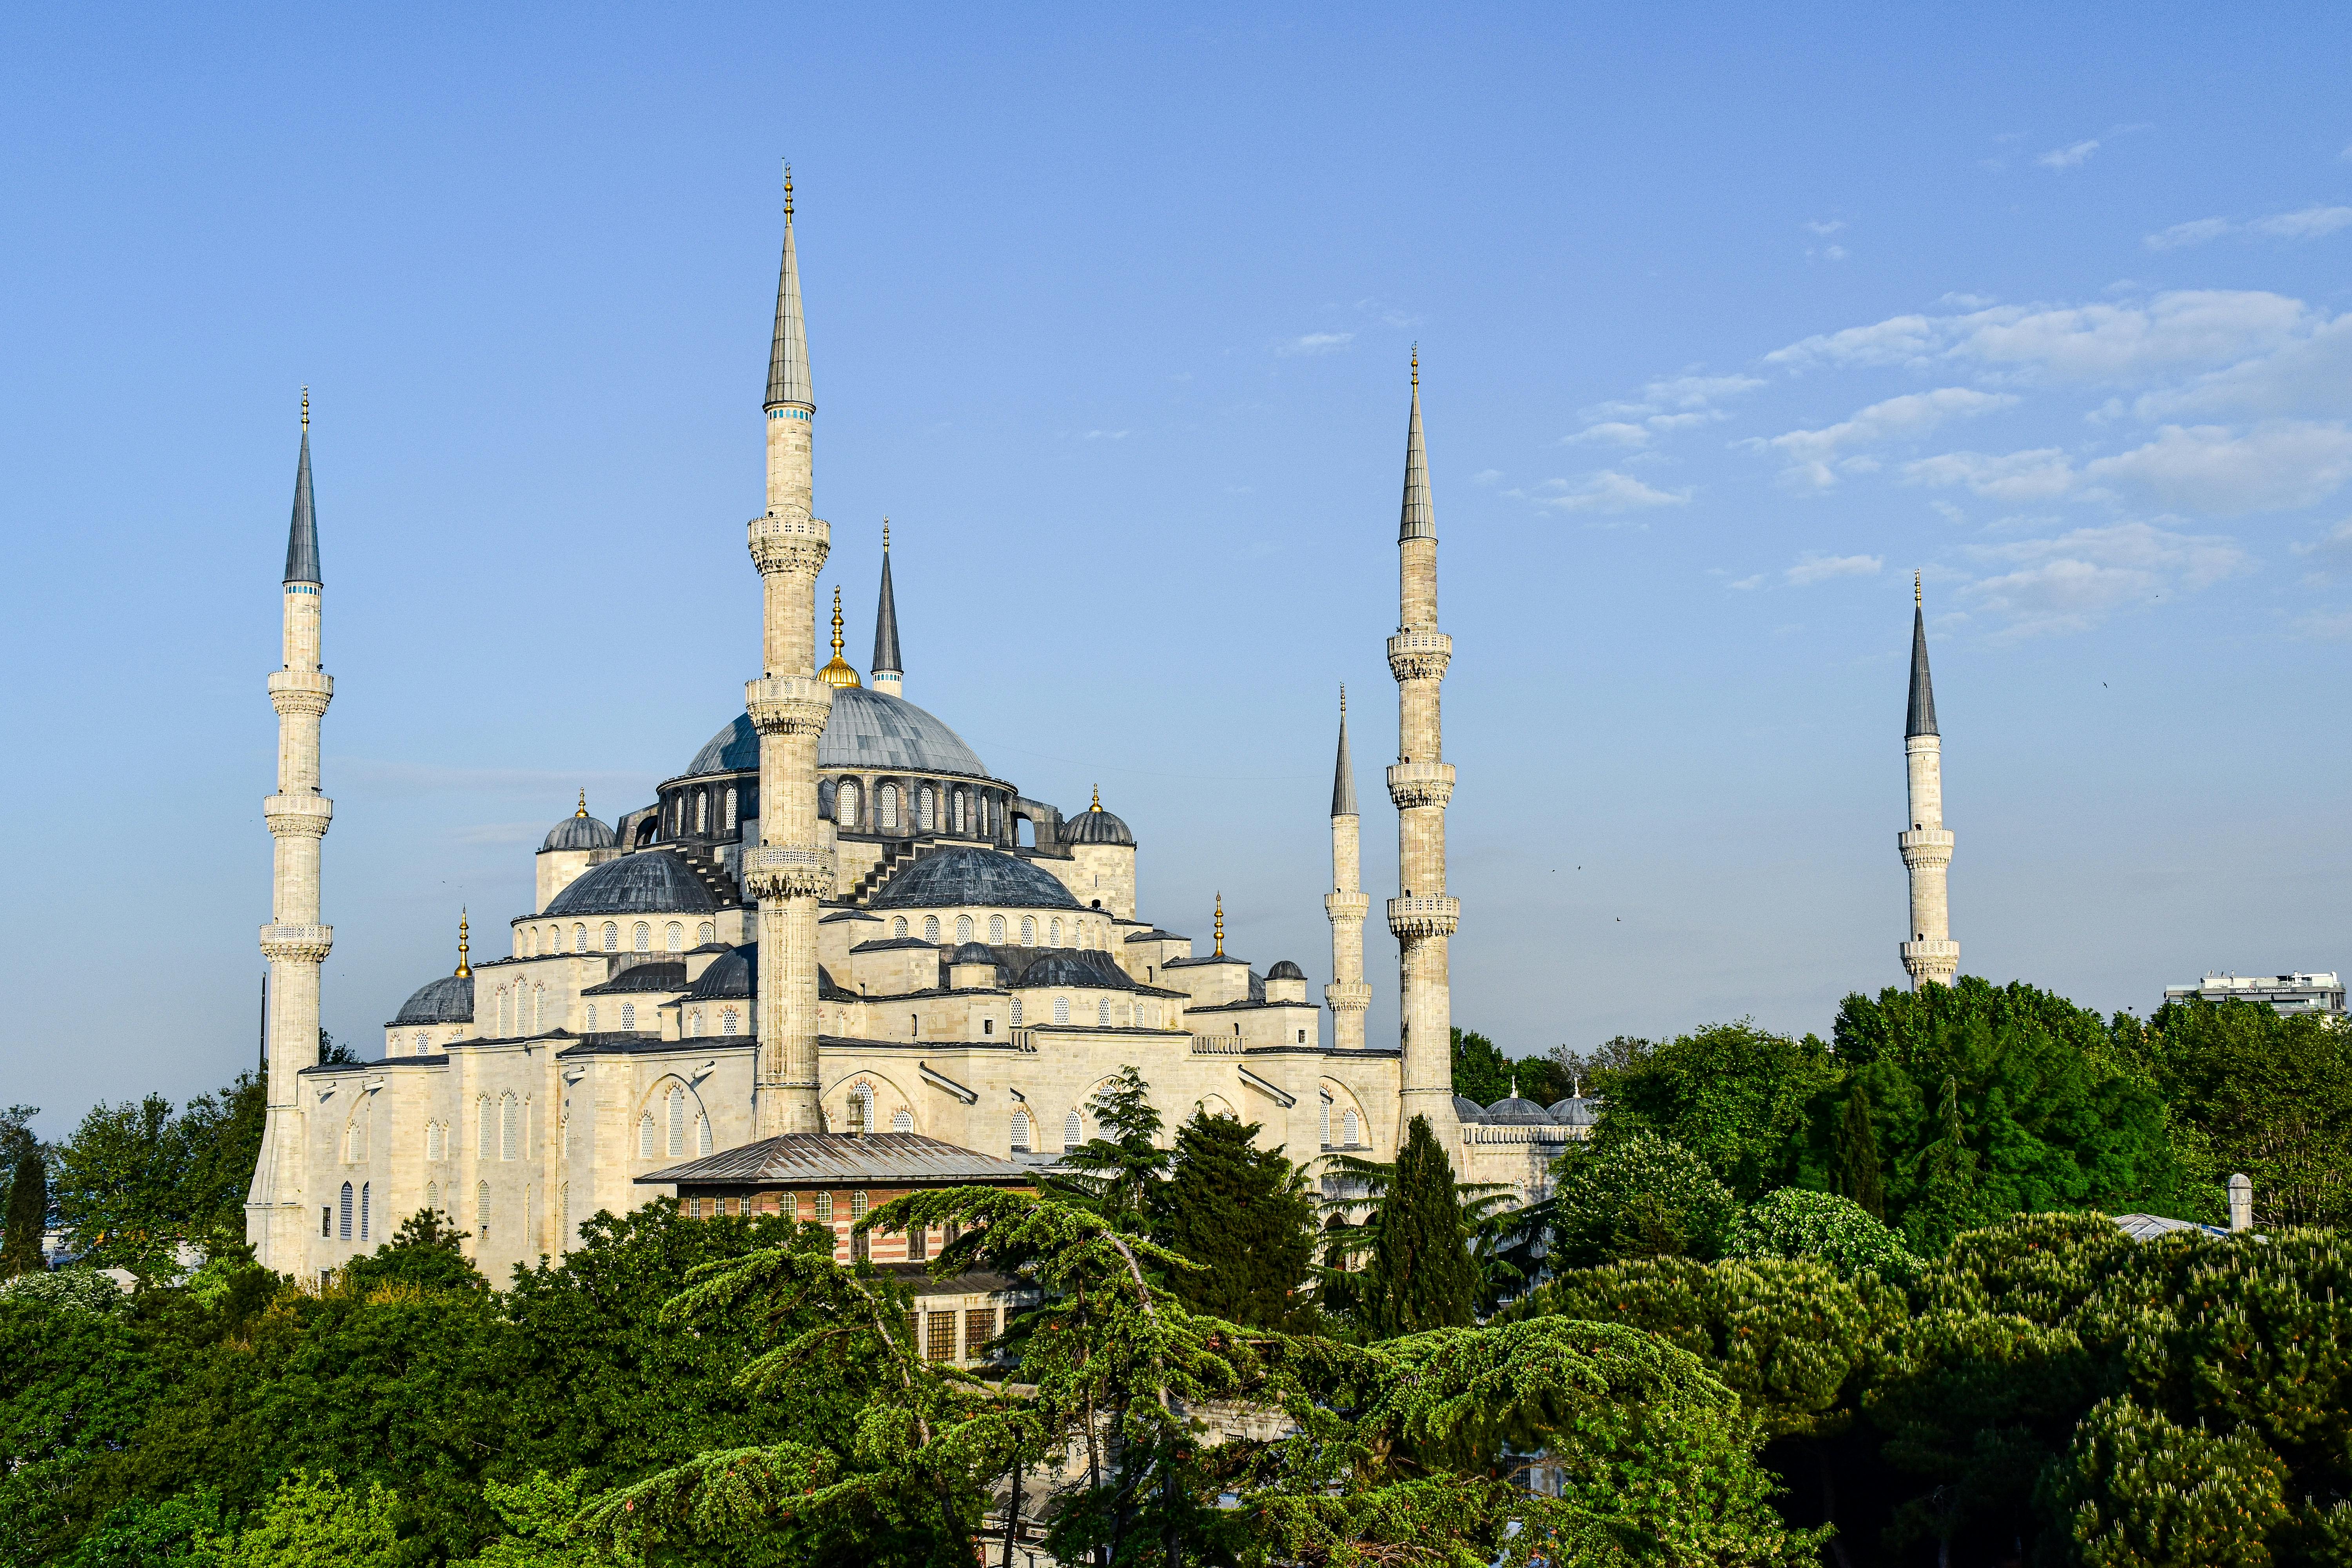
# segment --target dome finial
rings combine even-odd
[[[1089,811],[1099,814],[1102,810],[1099,795],[1099,787],[1097,784],[1093,788],[1093,797]]]
[[[882,532],[883,549],[887,555],[889,549],[889,521],[887,515],[883,521]]]
[[[819,673],[819,678],[837,689],[863,686],[856,671],[841,657],[844,642],[840,589],[836,584],[834,592],[831,643],[833,658]]]
[[[457,978],[469,978],[472,973],[468,961],[468,924],[466,909],[461,905],[461,915],[458,937],[458,961],[455,974]]]
[[[1213,931],[1214,950],[1213,956],[1223,956],[1224,930],[1222,905],[1222,896],[1221,891],[1216,894]]]
[[[787,158],[782,164],[783,172],[784,214],[789,219],[793,214],[793,187],[790,163]]]
[[[584,786],[579,790],[579,799],[575,813],[575,817],[586,817],[589,814],[586,806]]]
[[[1510,1078],[1510,1098],[1516,1100],[1519,1098],[1515,1071]]]
[[[301,404],[300,423],[303,433],[307,434],[310,422],[310,405],[309,390],[306,383],[301,389]]]
[[[1417,390],[1418,386],[1418,357],[1416,342],[1412,345],[1411,357],[1411,379],[1412,387]]]
[[[1921,573],[1915,570],[1915,608],[1923,608],[1923,595],[1921,584]]]

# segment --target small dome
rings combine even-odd
[[[394,1026],[424,1024],[470,1023],[474,1015],[474,982],[472,976],[450,974],[436,978],[415,991],[406,999],[393,1022]]]
[[[1056,952],[1032,963],[1018,982],[1024,987],[1061,986],[1097,989],[1134,990],[1134,981],[1107,957],[1091,952]]]
[[[614,829],[595,817],[586,815],[584,809],[562,820],[550,829],[542,841],[541,852],[559,850],[593,850],[614,847],[618,842]]]
[[[548,917],[593,914],[697,913],[711,911],[719,906],[710,890],[674,850],[657,849],[623,856],[589,869],[551,901],[544,912]]]
[[[989,777],[986,767],[971,748],[943,721],[903,699],[859,686],[836,689],[830,717],[818,742],[818,769],[908,771]],[[759,738],[747,715],[736,718],[698,752],[683,776],[755,771],[759,765]]]
[[[1133,847],[1135,842],[1131,830],[1118,816],[1101,809],[1097,799],[1097,804],[1088,810],[1065,822],[1060,833],[1064,843]]]
[[[1555,1102],[1549,1109],[1549,1113],[1555,1121],[1566,1126],[1591,1126],[1597,1123],[1600,1103],[1598,1097],[1570,1097]]]
[[[1474,1100],[1457,1094],[1454,1098],[1454,1107],[1459,1121],[1467,1124],[1485,1123],[1488,1119],[1486,1110]]]
[[[867,902],[871,910],[989,906],[1024,908],[1074,909],[1081,907],[1065,886],[1047,871],[1009,854],[974,846],[956,846],[924,856],[899,871]]]
[[[1302,968],[1294,962],[1286,960],[1278,962],[1270,967],[1264,977],[1268,981],[1292,980],[1304,982],[1307,977]]]
[[[1514,1096],[1498,1100],[1486,1109],[1485,1120],[1490,1123],[1500,1125],[1552,1125],[1555,1121],[1543,1106],[1536,1102]]]
[[[950,964],[995,964],[995,954],[985,945],[976,942],[964,943],[955,948],[949,957]]]
[[[685,992],[687,1000],[750,998],[754,993],[758,943],[749,943],[732,948],[713,961]]]

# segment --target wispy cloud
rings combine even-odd
[[[1283,341],[1276,345],[1275,352],[1280,356],[1314,355],[1328,353],[1343,350],[1351,343],[1355,334],[1351,332],[1317,332],[1305,334]]]
[[[1085,432],[1082,438],[1088,440],[1123,440],[1132,433],[1127,429],[1112,430],[1095,429]]]
[[[1962,593],[1976,608],[2007,621],[2007,637],[2085,631],[2125,605],[2158,603],[2168,591],[2178,596],[2251,569],[2251,560],[2231,537],[2218,535],[2192,535],[2143,521],[2133,521],[1981,548],[1974,552],[1981,560],[2011,568],[1969,584]]]
[[[2091,139],[2078,142],[2063,148],[2051,150],[2036,158],[2035,163],[2040,166],[2055,171],[2063,171],[2082,166],[2102,145],[2098,140]]]
[[[2299,300],[2259,290],[2177,290],[2139,301],[2074,306],[1999,307],[1948,316],[1909,314],[1804,339],[1763,356],[1766,365],[1791,370],[1881,365],[1923,368],[1946,360],[2069,380],[2123,380],[2228,364],[2307,334],[2319,318]]]
[[[1784,579],[1790,586],[1805,586],[1841,577],[1874,575],[1883,568],[1883,557],[1864,554],[1836,556],[1808,552],[1784,572]]]
[[[1818,489],[1835,484],[1833,463],[1843,450],[1925,434],[1951,418],[1971,416],[2012,405],[2020,400],[2015,395],[1985,393],[1964,387],[1947,387],[1926,393],[1906,395],[1864,407],[1845,420],[1820,429],[1796,430],[1752,445],[1780,451],[1791,459],[1789,479]]]
[[[1533,496],[1538,505],[1560,512],[1613,515],[1688,504],[1692,490],[1671,491],[1655,489],[1633,476],[1613,470],[1603,470],[1580,481],[1550,479],[1541,489],[1549,493]]]
[[[1486,468],[1474,475],[1471,481],[1474,485],[1484,486],[1493,486],[1505,477],[1503,471],[1496,468]]]
[[[2315,239],[2352,227],[2352,205],[2315,205],[2290,212],[2276,214],[2240,223],[2223,217],[2209,217],[2179,224],[2144,237],[2143,246],[2152,250],[2161,251],[2206,243],[2233,234],[2250,234],[2285,239]]]
[[[2209,217],[2174,225],[2159,232],[2144,237],[2143,243],[2147,249],[2161,251],[2205,243],[2231,232],[2235,226],[2230,220],[2219,217]]]
[[[1604,422],[1592,425],[1580,431],[1562,438],[1562,444],[1606,444],[1634,447],[1646,447],[1651,437],[1651,432],[1644,425],[1623,422]]]
[[[1802,226],[1810,232],[1823,237],[1827,237],[1843,230],[1847,226],[1843,220],[1809,220]]]

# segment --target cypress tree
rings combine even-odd
[[[19,1159],[12,1177],[5,1221],[5,1235],[0,1235],[0,1279],[41,1272],[45,1266],[41,1247],[47,1205],[45,1163],[37,1150],[27,1150]]]
[[[1167,1286],[1190,1309],[1251,1327],[1294,1328],[1299,1310],[1292,1296],[1311,1273],[1314,1213],[1302,1173],[1278,1151],[1260,1150],[1253,1142],[1261,1126],[1198,1110],[1178,1131],[1171,1177],[1155,1195],[1154,1239],[1207,1268],[1206,1273],[1172,1270]]]
[[[1480,1277],[1465,1243],[1466,1228],[1449,1160],[1423,1117],[1413,1117],[1378,1215],[1378,1237],[1367,1267],[1369,1278],[1363,1300],[1363,1326],[1367,1339],[1381,1340],[1444,1326],[1464,1326],[1473,1323]]]
[[[1857,1087],[1847,1100],[1836,1138],[1840,1194],[1861,1205],[1883,1223],[1885,1215],[1885,1187],[1867,1089]]]

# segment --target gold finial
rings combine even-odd
[[[310,420],[310,401],[308,385],[304,384],[301,389],[301,408],[300,420],[302,432],[307,435]]]
[[[787,159],[783,163],[784,214],[789,219],[793,214],[793,187],[790,163]]]
[[[579,791],[579,802],[574,816],[578,817],[585,817],[589,815],[585,803],[585,797],[584,785]]]
[[[1221,890],[1216,896],[1213,933],[1215,945],[1213,956],[1223,956],[1224,934]]]
[[[472,973],[468,961],[468,925],[466,911],[462,906],[458,942],[458,961],[455,973],[457,978],[469,978]]]
[[[1411,363],[1412,387],[1417,390],[1419,383],[1418,378],[1418,365],[1417,341],[1412,344]]]
[[[1915,608],[1923,608],[1923,597],[1921,586],[1921,574],[1918,571],[1915,571]]]
[[[1346,711],[1346,696],[1344,681],[1339,685],[1339,706],[1340,715],[1344,721]]]
[[[883,548],[887,555],[889,549],[889,521],[887,516],[883,521]]]
[[[1090,811],[1094,813],[1100,813],[1102,809],[1099,797],[1099,788],[1097,784],[1093,787],[1093,797]]]
[[[831,645],[832,658],[828,665],[818,672],[819,679],[836,689],[862,687],[862,682],[856,671],[843,658],[844,642],[840,589],[837,584],[834,591]]]

